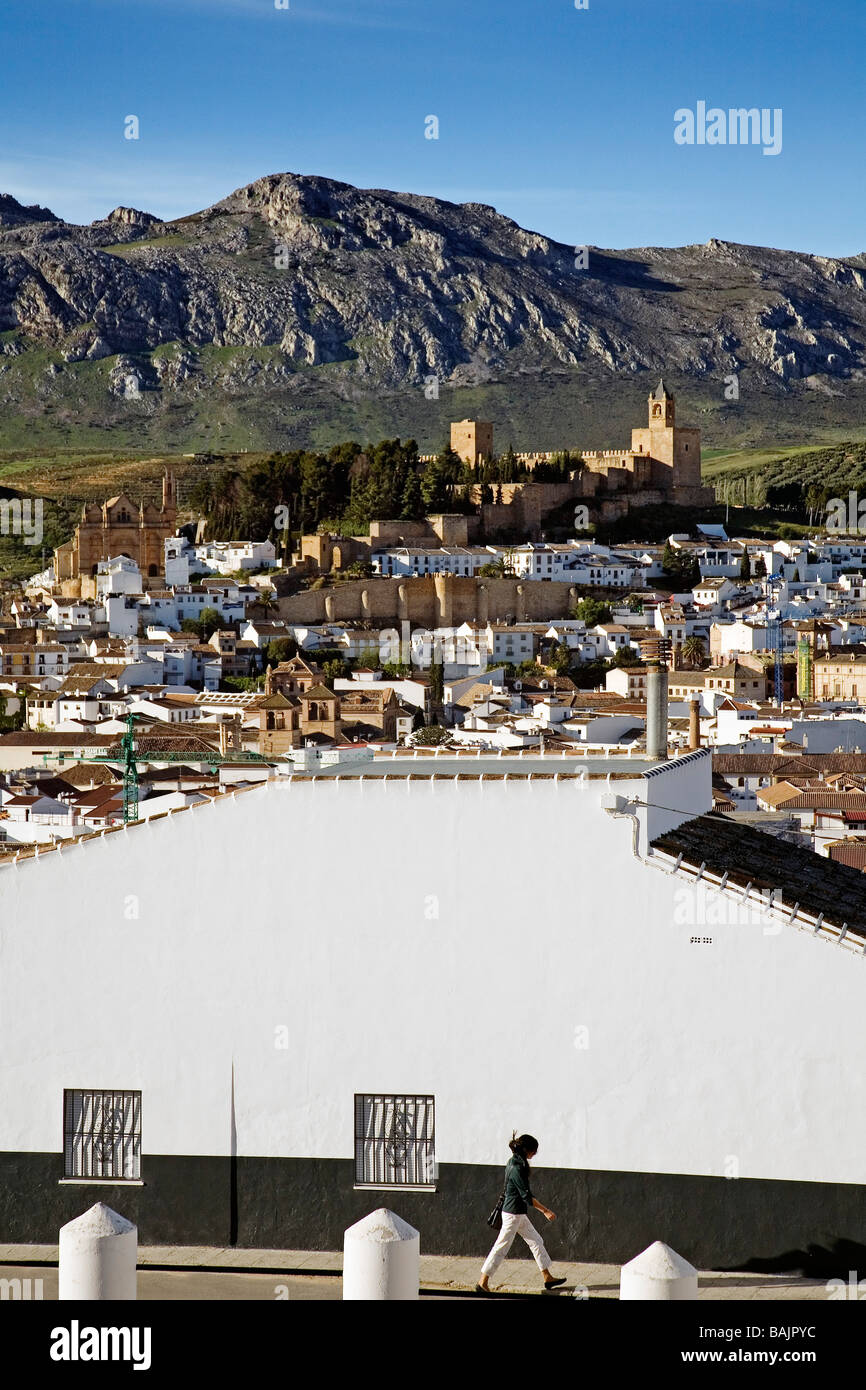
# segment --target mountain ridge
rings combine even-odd
[[[322,176],[285,173],[254,180],[201,211],[170,221],[124,206],[89,224],[68,224],[49,210],[0,194],[0,446],[15,447],[29,434],[93,441],[106,431],[123,444],[288,448],[384,426],[383,433],[408,432],[433,446],[450,418],[486,412],[497,424],[499,443],[525,447],[617,445],[656,375],[664,371],[682,397],[682,412],[713,417],[704,432],[715,440],[759,444],[789,420],[791,433],[819,439],[861,427],[866,401],[866,253],[836,258],[712,239],[683,247],[587,248],[575,248],[524,228],[489,205],[379,189],[364,190]]]

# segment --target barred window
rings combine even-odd
[[[64,1090],[64,1177],[74,1179],[113,1179],[119,1181],[139,1180],[140,1176],[141,1142],[141,1092],[110,1090]]]
[[[355,1185],[388,1186],[435,1187],[436,1176],[435,1149],[434,1097],[427,1095],[355,1095]]]

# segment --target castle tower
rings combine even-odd
[[[663,377],[648,398],[648,423],[646,428],[632,430],[632,452],[648,457],[651,461],[652,485],[664,490],[674,502],[690,504],[708,504],[710,497],[701,486],[700,441],[700,430],[692,427],[683,427],[676,424],[675,398],[666,386]]]
[[[489,460],[493,454],[493,423],[467,419],[451,424],[451,448],[456,452],[463,462],[474,468],[480,463]]]

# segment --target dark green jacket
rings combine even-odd
[[[508,1161],[505,1172],[505,1198],[502,1210],[506,1213],[515,1214],[525,1214],[532,1205],[533,1199],[529,1184],[529,1166],[527,1160],[520,1153],[515,1153]]]

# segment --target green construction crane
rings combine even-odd
[[[184,762],[202,762],[215,772],[219,765],[243,762],[270,765],[271,761],[259,753],[234,751],[223,753],[210,750],[205,754],[199,752],[152,750],[143,754],[136,748],[135,735],[135,715],[129,714],[126,721],[126,730],[121,740],[119,754],[106,753],[93,755],[79,754],[68,755],[75,760],[97,763],[123,764],[123,823],[127,824],[138,820],[139,800],[139,788],[138,765],[139,761],[159,763]]]
[[[127,727],[121,742],[124,760],[123,797],[123,820],[125,825],[138,820],[139,794],[138,772],[136,760],[134,736],[134,716],[130,714],[127,720]]]

